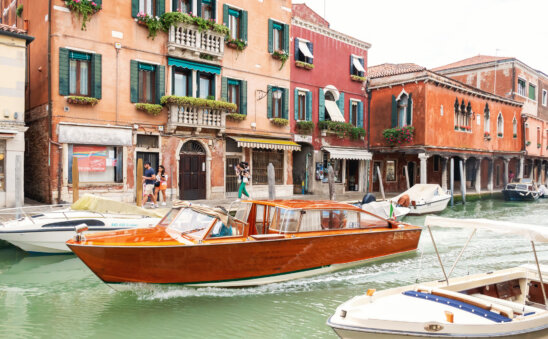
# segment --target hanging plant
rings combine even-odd
[[[386,142],[391,146],[397,145],[405,143],[409,143],[413,141],[414,130],[414,126],[407,126],[400,128],[395,128],[385,129],[382,134]]]
[[[284,66],[289,57],[289,56],[285,51],[279,50],[281,51],[274,51],[272,55],[273,58],[281,61],[281,65],[279,70],[281,70]]]
[[[162,110],[163,106],[158,104],[140,103],[136,103],[138,104],[135,104],[137,110],[139,110],[147,113],[151,115],[156,116],[160,114]]]
[[[247,46],[247,43],[243,40],[238,38],[234,39],[233,39],[228,36],[226,37],[225,38],[225,42],[228,47],[233,48],[239,51],[240,51],[244,50]]]
[[[195,16],[191,13],[188,14],[180,12],[167,12],[158,17],[154,17],[142,12],[137,15],[136,21],[141,24],[145,25],[149,30],[149,36],[147,37],[154,39],[158,31],[168,32],[171,26],[174,26],[181,23],[186,24],[196,25],[199,31],[202,32],[207,30],[211,30],[224,35],[228,35],[229,31],[228,27],[216,23],[214,19],[207,20],[200,17]]]
[[[65,0],[65,5],[69,8],[71,12],[76,13],[79,17],[82,23],[81,30],[86,30],[86,24],[90,21],[92,16],[100,10],[102,9],[101,5],[96,4],[94,1],[88,0]]]
[[[149,33],[148,38],[152,38],[154,40],[157,34],[157,32],[163,28],[162,23],[160,19],[160,17],[154,16],[149,15],[143,12],[139,12],[136,18],[135,19],[139,24],[144,25],[148,28]]]

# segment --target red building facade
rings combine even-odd
[[[371,114],[371,150],[374,154],[372,182],[373,192],[380,189],[379,171],[385,192],[401,192],[416,183],[436,183],[447,189],[451,186],[450,180],[451,162],[453,163],[454,189],[470,189],[476,192],[493,190],[502,187],[507,181],[511,171],[515,174],[519,172],[519,159],[522,155],[521,103],[485,92],[427,70],[414,64],[386,65],[370,67]]]
[[[291,34],[292,39],[289,63],[291,68],[290,77],[291,81],[290,124],[296,142],[301,145],[301,151],[294,152],[293,173],[295,192],[312,192],[322,194],[328,191],[326,170],[329,164],[334,168],[336,192],[340,194],[349,191],[366,191],[367,170],[372,155],[366,151],[365,130],[367,114],[367,103],[364,93],[364,84],[367,68],[367,53],[371,45],[330,29],[327,21],[303,4],[294,4]]]

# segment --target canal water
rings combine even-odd
[[[442,274],[427,232],[423,232],[417,253],[394,259],[377,262],[352,269],[295,281],[258,287],[234,289],[142,286],[123,292],[114,291],[104,284],[73,255],[30,256],[12,246],[0,248],[0,338],[238,338],[331,338],[336,336],[325,322],[339,304],[358,294],[362,294],[369,288],[383,289],[442,278]],[[455,272],[461,275],[491,271],[534,262],[529,242],[516,237],[480,231],[470,244]],[[482,217],[493,219],[548,225],[548,199],[528,203],[506,202],[499,200],[484,200],[448,208],[441,215],[459,218]],[[450,266],[470,233],[465,230],[432,228],[444,261]],[[548,246],[540,244],[537,248],[542,264],[548,262]],[[407,222],[423,225],[424,217],[408,217]]]

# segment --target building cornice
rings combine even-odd
[[[454,67],[441,70],[436,70],[434,71],[440,74],[449,74],[454,75],[457,73],[464,73],[475,70],[493,68],[497,66],[511,63],[516,64],[525,69],[536,76],[547,78],[547,75],[542,72],[531,67],[526,64],[518,59],[514,58],[507,58],[509,59],[504,59],[486,62],[469,65],[463,66]]]
[[[296,17],[292,17],[292,25],[298,26],[319,34],[332,38],[344,43],[363,49],[368,50],[371,46],[371,44],[357,39],[341,33],[332,29],[314,24]]]

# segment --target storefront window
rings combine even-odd
[[[123,182],[123,156],[122,147],[110,146],[76,145],[69,145],[69,169],[68,173],[69,179],[69,183],[72,183],[72,173],[73,157],[78,158],[79,181],[82,183],[119,183]]]
[[[275,172],[275,184],[283,184],[284,172],[284,158],[283,151],[279,151],[257,150],[253,150],[252,157],[252,167],[251,165],[252,183],[255,184],[268,184],[267,168],[269,163],[273,164]]]
[[[6,141],[4,140],[0,140],[0,191],[4,192],[5,190],[5,173],[6,153]]]
[[[386,162],[386,181],[396,181],[396,176],[395,161],[391,160],[387,161]]]
[[[334,182],[337,183],[342,183],[342,160],[340,159],[329,159],[329,155],[328,152],[324,152],[323,166],[324,170],[324,178],[323,182],[328,182],[328,172],[327,170],[330,163],[333,168],[334,174]]]

